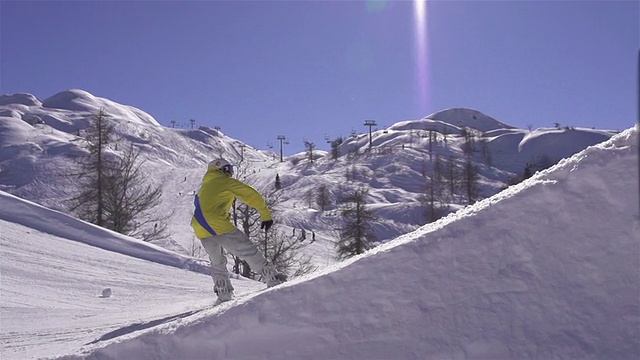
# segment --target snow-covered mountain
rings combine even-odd
[[[464,132],[472,131],[477,140],[476,148],[469,158],[479,169],[480,177],[478,181],[481,199],[490,196],[505,188],[508,178],[523,174],[525,166],[532,163],[539,168],[546,167],[589,146],[606,140],[614,134],[610,131],[589,129],[539,129],[532,131],[514,128],[477,111],[468,109],[451,109],[438,112],[421,119],[398,122],[388,128],[375,131],[371,137],[372,148],[369,152],[369,134],[355,134],[347,138],[339,148],[339,158],[335,161],[328,152],[317,151],[312,165],[304,153],[292,155],[283,162],[272,152],[255,149],[212,128],[176,129],[163,126],[144,111],[92,95],[85,91],[72,89],[41,100],[29,94],[0,95],[0,189],[25,199],[65,212],[67,208],[64,201],[75,192],[73,181],[64,175],[75,167],[73,157],[83,153],[83,140],[77,135],[88,126],[88,119],[102,109],[116,121],[120,145],[132,144],[143,150],[144,168],[151,180],[164,188],[163,201],[157,212],[170,215],[171,240],[158,244],[169,249],[187,253],[194,240],[189,224],[192,211],[192,193],[198,188],[207,163],[214,157],[224,156],[243,168],[243,178],[266,194],[273,193],[276,174],[280,176],[283,184],[275,214],[276,222],[284,226],[285,232],[303,229],[316,235],[319,241],[308,246],[308,251],[320,265],[332,264],[333,247],[330,242],[337,236],[335,229],[341,226],[336,204],[346,191],[362,186],[369,187],[371,206],[380,219],[374,226],[379,241],[383,242],[417,228],[425,223],[424,208],[419,199],[425,190],[436,156],[459,166],[463,160]],[[309,194],[320,185],[327,185],[333,204],[323,211],[309,199]],[[448,212],[458,210],[464,202],[460,194],[448,208]],[[430,141],[427,135],[430,129],[433,135]]]
[[[3,278],[0,288],[0,357],[4,360],[41,358],[78,359],[515,359],[638,359],[640,355],[640,217],[638,186],[638,128],[631,129],[578,153],[520,183],[482,201],[386,243],[362,255],[257,294],[255,290],[264,286],[242,278],[232,280],[239,299],[214,308],[209,277],[167,265],[167,259],[185,259],[156,247],[112,233],[0,191],[0,270]],[[145,261],[130,256],[142,252],[148,255]]]

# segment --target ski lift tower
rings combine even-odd
[[[364,125],[369,127],[369,150],[371,150],[372,146],[372,136],[371,129],[372,127],[377,125],[375,121],[376,120],[365,120],[365,124]]]
[[[286,137],[283,135],[279,135],[277,136],[277,140],[279,140],[280,144],[280,162],[283,162],[283,141],[284,143],[284,144],[288,144],[288,141],[286,141]]]
[[[242,144],[239,146],[241,150],[241,158],[240,162],[242,163],[244,160],[244,150],[246,146],[245,144]]]

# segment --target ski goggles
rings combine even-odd
[[[220,169],[221,171],[229,176],[233,176],[234,172],[233,167],[233,165],[228,164],[223,166]]]

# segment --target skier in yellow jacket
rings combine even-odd
[[[209,163],[207,171],[203,179],[202,185],[194,200],[195,209],[191,224],[197,237],[201,240],[202,244],[209,256],[211,263],[211,274],[214,284],[214,290],[218,297],[218,302],[230,301],[233,297],[233,289],[228,274],[226,257],[224,250],[246,261],[255,272],[261,274],[268,287],[278,285],[287,279],[283,274],[279,274],[247,236],[231,223],[229,211],[235,198],[255,208],[259,213],[262,219],[261,228],[267,232],[273,223],[271,212],[262,196],[252,187],[238,180],[233,178],[233,166],[224,159],[216,159]]]

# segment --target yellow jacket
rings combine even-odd
[[[252,187],[240,181],[228,176],[218,169],[210,167],[207,171],[203,179],[203,183],[194,200],[195,209],[191,224],[197,237],[201,239],[215,235],[219,235],[231,232],[236,227],[231,223],[229,211],[235,197],[248,205],[254,207],[259,213],[263,221],[267,221],[272,219],[272,215],[263,197]]]

